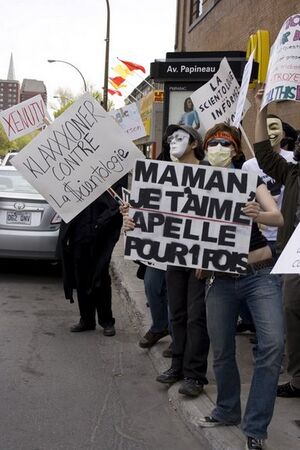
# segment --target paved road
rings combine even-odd
[[[0,260],[0,450],[197,450],[202,450],[199,440],[188,430],[174,411],[169,407],[166,390],[155,381],[156,373],[147,354],[137,347],[137,333],[119,299],[118,292],[114,289],[114,309],[117,322],[117,334],[114,338],[104,337],[99,328],[93,332],[73,334],[68,331],[70,325],[77,321],[77,307],[65,301],[62,294],[61,281],[54,270],[47,265],[24,263],[20,265]]]

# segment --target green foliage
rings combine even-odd
[[[63,105],[57,110],[53,112],[54,118],[55,118],[59,117],[66,109],[73,104],[75,100],[71,100],[69,101]]]
[[[39,134],[40,131],[38,130],[26,135],[12,141],[9,141],[3,128],[1,124],[0,125],[0,156],[4,156],[10,151],[18,151],[25,147],[35,136]]]

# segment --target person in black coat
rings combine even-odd
[[[62,222],[60,233],[60,239],[62,258],[64,291],[66,299],[73,303],[73,290],[76,289],[80,316],[79,322],[70,328],[70,332],[80,332],[96,329],[96,312],[99,325],[103,328],[104,335],[109,336],[115,335],[115,320],[112,313],[112,303],[111,280],[109,272],[109,266],[113,249],[119,238],[122,225],[122,216],[119,211],[119,205],[106,191],[68,223]],[[111,187],[122,197],[122,187],[127,187],[127,175]]]

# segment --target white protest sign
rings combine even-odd
[[[300,14],[295,14],[287,19],[283,25],[273,45],[268,67],[263,99],[261,108],[273,101],[284,101],[289,100],[300,101]]]
[[[142,154],[112,118],[88,92],[82,96],[49,126],[42,132],[16,156],[12,159],[12,163],[24,176],[46,199],[64,221],[68,222],[116,182],[131,170],[136,158],[143,158]]]
[[[30,133],[44,126],[45,125],[44,118],[51,120],[41,95],[37,95],[21,103],[0,112],[0,120],[3,126],[5,132],[9,140],[11,141],[22,136]]]
[[[135,229],[126,233],[125,258],[151,261],[155,261],[169,265],[174,265],[226,272],[242,273],[247,264],[252,219],[244,215],[242,209],[247,199],[254,197],[258,178],[254,173],[231,169],[218,168],[206,166],[146,160],[137,160],[133,176],[129,212],[135,223]]]
[[[276,274],[300,274],[300,224],[299,224],[286,245],[277,261],[272,270],[271,273]]]
[[[146,132],[136,103],[131,103],[133,104],[126,105],[118,110],[114,110],[110,111],[110,113],[121,127],[128,135],[129,138],[134,141],[142,137],[146,136]]]
[[[194,104],[195,109],[199,114],[201,123],[206,130],[212,127],[217,123],[222,122],[228,122],[232,124],[234,120],[240,88],[240,87],[236,79],[226,58],[222,58],[218,72],[204,85],[191,94],[191,98]],[[246,113],[250,106],[249,102],[246,98],[244,105],[243,115]]]
[[[167,267],[167,265],[165,264],[159,263],[155,261],[149,262],[150,261],[140,260],[140,262],[147,266],[162,270],[166,271]],[[124,203],[129,203],[130,201],[130,191],[123,187],[122,188],[122,199]],[[125,238],[124,240],[124,246],[125,244]]]
[[[255,51],[253,51],[250,56],[246,65],[245,66],[243,74],[241,86],[238,98],[235,117],[232,125],[238,128],[242,119],[243,115],[244,107],[247,96],[252,69],[253,65],[254,55]]]

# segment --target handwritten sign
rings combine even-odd
[[[196,111],[198,111],[200,118],[202,124],[206,130],[212,127],[217,123],[226,121],[232,124],[234,120],[235,116],[240,89],[240,87],[236,79],[226,58],[223,58],[218,71],[207,83],[194,92],[191,96]],[[244,105],[242,118],[251,105],[246,98]]]
[[[51,120],[41,95],[38,95],[5,110],[0,112],[0,120],[3,126],[5,132],[9,140],[11,141],[17,138],[30,133],[44,126],[45,125],[44,118]]]
[[[132,103],[123,107],[119,109],[110,111],[110,113],[121,127],[128,135],[133,141],[145,136],[146,136],[146,131],[137,106],[136,103]]]
[[[242,119],[243,115],[244,107],[247,97],[247,95],[251,74],[253,65],[254,55],[255,51],[253,51],[250,56],[246,65],[245,66],[243,74],[241,86],[237,102],[235,118],[234,117],[233,126],[234,126],[238,128]]]
[[[172,163],[161,161],[137,160],[133,176],[129,213],[136,225],[134,230],[126,233],[125,252],[126,258],[186,267],[192,267],[224,272],[243,273],[247,264],[252,220],[243,214],[242,209],[248,198],[253,198],[256,190],[257,176],[253,173],[236,170],[197,165]]]
[[[278,274],[300,274],[300,224],[299,224],[292,235],[273,268],[271,273]]]
[[[143,158],[142,154],[118,125],[90,94],[85,94],[72,105],[18,154],[12,159],[12,163],[24,176],[46,199],[64,221],[68,222],[112,185],[132,169],[136,158]]]
[[[296,14],[289,17],[284,23],[280,31],[272,48],[268,69],[264,94],[261,108],[274,101],[285,101],[287,100],[300,101],[300,14]]]

